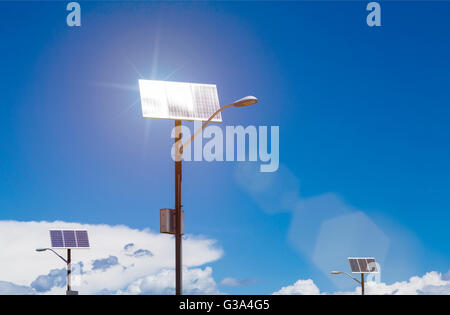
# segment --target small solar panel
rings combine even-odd
[[[348,258],[352,274],[353,273],[378,273],[378,268],[374,258],[358,257],[350,257]]]
[[[87,230],[50,230],[51,247],[56,248],[88,248],[90,247]]]
[[[220,107],[216,85],[165,81],[151,80],[139,80],[139,84],[143,116],[146,118],[153,118],[194,121],[207,121]],[[211,121],[216,122],[222,122],[221,112]]]

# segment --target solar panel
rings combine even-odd
[[[56,248],[88,248],[90,247],[87,230],[50,230],[51,247]]]
[[[356,257],[350,257],[348,258],[352,274],[353,273],[378,273],[378,268],[374,258]]]
[[[194,121],[207,121],[220,107],[216,85],[165,81],[151,80],[139,80],[139,84],[143,116],[146,118],[153,118]],[[211,121],[216,122],[222,122],[221,112]]]

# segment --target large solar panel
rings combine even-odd
[[[216,85],[165,81],[151,80],[139,80],[139,84],[141,100],[142,110],[144,118],[154,118],[178,120],[199,121],[207,121],[220,107]],[[211,121],[216,122],[222,122],[221,112]]]
[[[374,258],[354,257],[349,257],[348,259],[352,273],[378,273],[378,268]]]
[[[86,230],[50,230],[50,234],[51,246],[53,248],[88,248],[90,247],[89,243],[88,234]]]

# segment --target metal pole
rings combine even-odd
[[[69,294],[71,290],[71,249],[67,249],[67,290],[66,295],[70,295]]]
[[[365,295],[364,278],[364,273],[361,273],[361,281],[362,295]]]
[[[181,199],[182,166],[181,155],[180,151],[181,147],[181,140],[182,136],[181,131],[181,120],[175,120],[175,211],[176,221],[175,228],[176,226],[175,237],[175,251],[176,261],[175,265],[176,273],[176,295],[182,295],[182,246],[181,223],[181,210],[182,206]]]

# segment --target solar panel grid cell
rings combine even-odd
[[[360,258],[359,260],[358,258],[358,262],[360,269],[360,271],[363,273],[367,273],[369,272],[368,263],[367,265],[367,260],[364,258]]]
[[[50,232],[51,246],[54,247],[64,247],[64,244],[62,231],[58,230],[51,230]]]
[[[77,243],[78,247],[89,247],[89,243],[87,231],[76,231],[76,235]]]
[[[349,262],[351,270],[351,272],[355,273],[359,273],[360,272],[360,268],[358,263],[356,259],[349,258]]]
[[[77,245],[75,235],[75,231],[71,230],[65,230],[63,231],[64,243],[64,247],[68,247],[66,248],[73,247],[77,247]]]

